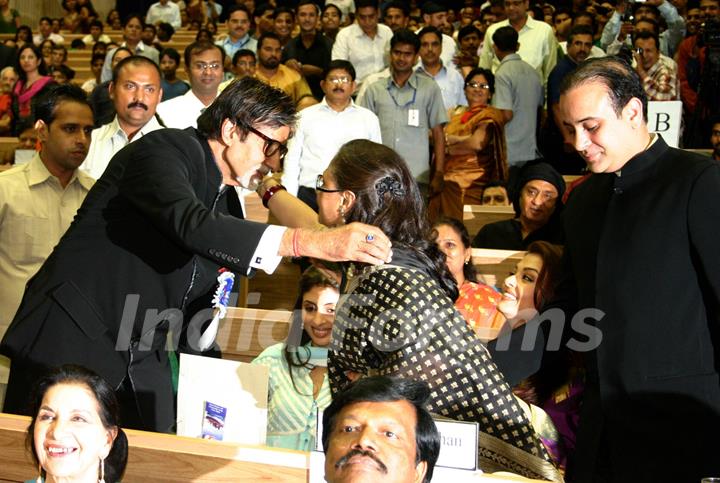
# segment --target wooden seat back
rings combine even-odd
[[[218,331],[217,342],[223,354],[223,358],[245,362],[249,362],[260,354],[263,350],[272,345],[286,340],[289,331],[292,313],[285,310],[274,310],[252,309],[235,307],[229,308],[226,317],[222,320]]]
[[[174,482],[233,482],[244,481],[291,482],[304,483],[308,480],[309,453],[258,446],[244,445],[133,430],[125,430],[129,445],[128,464],[122,481],[126,483],[155,481]],[[24,442],[30,418],[26,417],[0,413],[0,481],[21,482],[37,477],[38,469],[31,461],[30,453],[26,450]]]
[[[463,223],[468,231],[472,240],[481,228],[487,224],[514,218],[515,214],[512,206],[467,205],[464,205],[463,219]]]

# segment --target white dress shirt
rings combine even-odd
[[[557,41],[552,28],[547,23],[535,20],[529,15],[525,24],[519,33],[519,48],[518,53],[523,61],[527,62],[539,73],[544,85],[547,83],[547,78],[557,62]],[[491,69],[494,74],[501,63],[494,53],[492,37],[498,28],[510,25],[508,19],[493,24],[487,29],[479,62],[481,68]]]
[[[104,172],[113,156],[121,149],[131,142],[141,138],[144,135],[155,130],[162,128],[154,116],[129,140],[126,134],[121,128],[118,122],[117,115],[112,122],[93,130],[91,136],[91,142],[87,157],[83,163],[79,168],[95,179],[99,179]]]
[[[188,127],[197,127],[197,119],[206,107],[197,97],[191,89],[181,96],[176,97],[160,103],[157,107],[157,112],[163,121],[166,127],[171,128],[184,129]]]
[[[145,22],[148,24],[154,25],[159,22],[165,22],[171,24],[173,28],[177,30],[181,27],[181,21],[180,10],[177,4],[169,0],[165,5],[159,2],[152,4],[148,9]]]
[[[355,23],[342,29],[338,33],[332,49],[332,60],[339,59],[346,60],[352,63],[356,71],[356,80],[359,87],[367,76],[373,73],[378,72],[388,66],[390,42],[394,32],[385,24],[378,24],[376,36],[372,39],[366,35],[357,23]]]
[[[314,189],[317,176],[325,170],[341,146],[350,140],[359,139],[368,139],[377,143],[382,143],[379,120],[373,112],[352,102],[342,111],[338,112],[331,108],[324,97],[320,103],[300,111],[296,132],[288,144],[288,153],[285,160],[282,182],[290,194],[297,195],[299,186],[306,186]]]

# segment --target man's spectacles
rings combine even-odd
[[[328,78],[327,81],[335,85],[348,84],[352,82],[350,78],[348,77],[342,76],[344,77],[338,77]]]
[[[484,89],[488,89],[490,88],[489,84],[483,84],[476,82],[468,82],[466,85],[466,87],[477,88]]]
[[[316,181],[315,189],[322,192],[329,193],[335,193],[345,191],[341,189],[333,189],[325,188],[324,185],[324,179],[323,174],[318,174]]]
[[[266,158],[270,158],[279,152],[279,159],[282,161],[287,153],[288,149],[286,145],[276,140],[269,137],[257,130],[250,126],[246,126],[248,130],[264,140],[265,142],[263,152]]]
[[[208,70],[215,71],[219,70],[221,68],[221,64],[217,63],[208,63],[210,64],[203,62],[197,62],[193,64],[193,65],[195,69],[202,71]]]

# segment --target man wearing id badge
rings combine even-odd
[[[296,115],[293,101],[286,94],[250,77],[232,83],[198,118],[198,128],[156,130],[119,151],[87,196],[74,221],[36,276],[28,284],[19,309],[0,345],[0,352],[12,360],[4,411],[19,414],[25,411],[28,391],[36,378],[50,367],[71,363],[92,369],[110,383],[119,398],[124,427],[171,433],[175,422],[175,399],[166,345],[168,332],[199,332],[207,318],[198,321],[190,307],[213,289],[221,266],[239,275],[251,276],[258,268],[272,274],[283,256],[306,256],[330,260],[355,260],[376,265],[390,260],[390,241],[378,228],[356,223],[329,230],[318,225],[316,213],[277,185],[257,190],[264,204],[291,229],[246,221],[235,187],[254,189],[269,170],[280,170]],[[226,298],[220,290],[216,305]]]
[[[420,41],[416,34],[407,29],[400,29],[392,36],[390,57],[391,69],[391,76],[376,81],[370,85],[361,101],[361,105],[376,113],[379,118],[383,144],[397,151],[408,165],[425,198],[442,190],[445,146],[443,131],[443,125],[448,121],[440,88],[433,80],[426,76],[416,74],[413,69],[417,62],[420,46]],[[430,130],[433,141],[434,169],[431,169],[430,147],[428,132]]]

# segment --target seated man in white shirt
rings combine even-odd
[[[289,150],[285,161],[282,182],[289,192],[317,211],[317,205],[315,188],[317,176],[325,170],[340,147],[347,142],[354,139],[368,139],[380,144],[381,140],[379,120],[373,112],[357,105],[352,101],[351,96],[356,86],[355,78],[356,74],[353,64],[344,60],[333,60],[325,71],[320,85],[325,95],[320,103],[300,111],[296,132],[289,142]]]
[[[110,96],[115,108],[116,116],[111,122],[92,131],[92,138],[88,156],[79,168],[98,180],[105,170],[111,158],[123,147],[150,132],[163,127],[155,117],[156,108],[162,96],[161,75],[158,65],[148,58],[135,55],[125,58],[115,66],[109,89]]]
[[[163,22],[171,24],[173,28],[178,29],[181,27],[181,21],[180,10],[177,4],[168,0],[159,0],[159,2],[153,4],[149,7],[145,21],[147,24],[156,25]]]
[[[182,129],[189,127],[197,127],[197,118],[207,106],[211,104],[218,94],[218,87],[223,80],[223,68],[225,53],[221,47],[208,41],[197,41],[187,46],[184,52],[185,65],[190,79],[191,89],[183,95],[163,102],[158,105],[157,110],[166,127]]]

